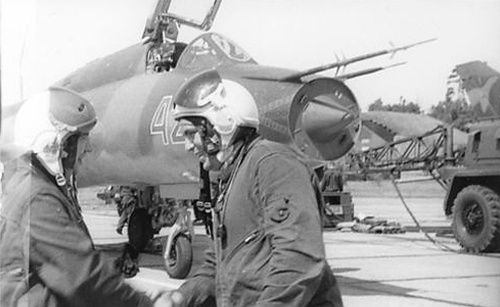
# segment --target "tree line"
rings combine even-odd
[[[465,130],[466,124],[474,120],[476,115],[472,107],[463,99],[453,100],[448,99],[439,102],[431,107],[430,111],[425,114],[446,123],[450,124],[459,129]],[[418,104],[401,98],[400,99],[399,103],[393,104],[386,104],[379,98],[368,106],[368,111],[390,111],[408,113],[422,114],[424,113]]]

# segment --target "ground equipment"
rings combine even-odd
[[[389,172],[395,177],[403,171],[416,170],[423,170],[428,174],[430,179],[434,179],[447,191],[444,203],[444,213],[452,218],[452,228],[456,239],[465,250],[471,252],[500,252],[500,119],[489,119],[470,125],[467,145],[462,148],[453,148],[453,128],[449,126],[440,126],[423,135],[401,139],[387,144],[383,146],[351,154],[349,158],[350,169],[362,174],[366,178],[370,173],[379,172]]]

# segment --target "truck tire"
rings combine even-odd
[[[191,269],[193,256],[191,241],[187,236],[183,234],[177,235],[172,244],[173,244],[170,253],[164,260],[165,268],[168,274],[171,278],[182,279],[186,277]],[[162,253],[165,254],[165,249]],[[165,243],[164,250],[166,247]]]
[[[128,236],[129,242],[137,251],[142,252],[145,248],[154,235],[151,218],[146,209],[142,208],[136,208],[132,213],[128,221]]]
[[[473,252],[500,252],[500,200],[498,194],[486,187],[478,185],[472,185],[464,188],[457,196],[454,201],[452,229],[458,242],[466,251]]]

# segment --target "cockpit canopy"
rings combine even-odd
[[[231,40],[217,33],[204,33],[192,41],[184,50],[177,64],[178,68],[193,70],[203,70],[216,67],[227,66],[241,63],[252,64],[258,64],[255,60],[251,58],[249,54]]]

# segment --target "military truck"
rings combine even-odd
[[[448,181],[448,188],[444,204],[446,214],[453,215],[452,226],[456,239],[466,250],[474,252],[500,252],[500,74],[484,62],[475,61],[457,65],[450,76],[447,99],[465,99],[473,109],[475,115],[482,120],[470,125],[468,139],[464,154],[457,162],[455,167],[443,167],[440,172],[441,176]]]
[[[470,131],[466,148],[463,155],[455,166],[443,167],[439,169],[440,176],[448,182],[448,187],[444,203],[444,208],[446,215],[452,216],[452,230],[457,240],[467,251],[476,252],[500,252],[500,118],[482,121],[470,127]]]

